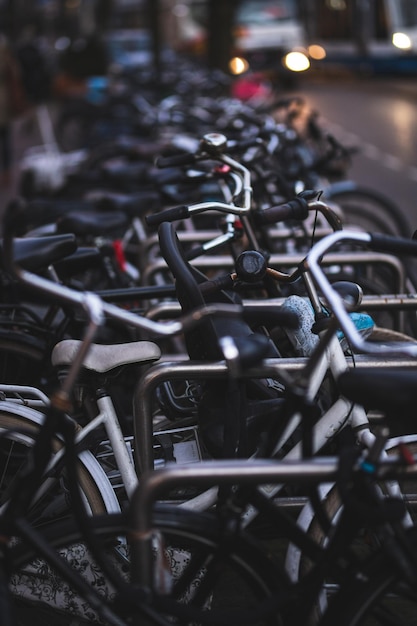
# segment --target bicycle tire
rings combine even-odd
[[[333,194],[330,192],[327,199],[339,205],[342,213],[341,219],[344,229],[358,230],[374,233],[379,233],[389,236],[410,238],[412,230],[404,215],[397,206],[387,198],[373,191],[358,187],[356,191],[347,189]],[[398,293],[399,289],[397,274],[387,264],[377,264],[370,266],[365,264],[357,267],[354,280],[363,286],[365,294]],[[415,294],[417,282],[417,266],[415,260],[410,258],[401,259],[405,280],[405,285],[404,289],[406,293]],[[407,326],[406,330],[415,335],[417,334],[416,312],[410,311],[406,315]],[[387,324],[380,318],[380,325]]]
[[[314,516],[312,509],[308,505],[299,518],[298,523],[316,543],[322,545],[326,542],[327,536],[319,522]],[[291,546],[287,555],[287,569],[291,572],[292,580],[301,580],[310,570],[312,565],[310,560]],[[338,490],[334,485],[329,485],[322,488],[321,496],[323,499],[324,511],[333,524],[341,512],[341,502]],[[417,482],[408,480],[406,484],[410,486],[408,491],[400,486],[404,501],[407,506],[408,513],[411,515],[413,524],[417,522],[417,512],[415,508],[417,491]],[[372,533],[367,533],[364,539],[359,536],[354,545],[355,552],[363,558],[369,558],[378,547],[372,540]],[[321,619],[328,602],[327,596],[321,594],[312,616],[317,622]],[[409,435],[400,437],[401,443],[405,443],[412,454],[417,454],[417,435]],[[387,450],[388,454],[394,455],[398,453],[399,438],[392,438],[391,447]],[[298,565],[294,563],[299,558]],[[407,505],[411,502],[411,506]]]
[[[341,219],[345,229],[359,229],[363,231],[380,233],[390,236],[398,236],[410,239],[413,231],[405,215],[397,205],[388,197],[374,190],[359,186],[349,181],[342,181],[331,186],[325,193],[325,199],[335,203],[340,207],[342,214]],[[393,279],[387,267],[374,270],[371,282],[371,290],[368,286],[365,293],[373,293],[372,282],[386,284],[389,289],[381,291],[378,287],[377,293],[396,293],[398,289],[395,283],[391,285]],[[417,280],[417,266],[413,259],[404,258],[402,262],[406,279],[406,292],[414,294],[416,290]],[[406,317],[410,333],[416,335],[417,325],[415,312],[409,312]]]
[[[417,614],[417,597],[412,585],[407,584],[390,559],[382,550],[368,561],[354,581],[348,586],[344,586],[333,598],[319,626],[332,626],[336,623],[340,626],[410,626],[415,623]],[[408,533],[410,551],[415,552],[417,548],[417,528],[413,527]]]
[[[169,571],[174,580],[171,598],[175,598],[177,602],[194,603],[207,609],[207,603],[218,615],[222,610],[227,612],[229,623],[240,623],[232,618],[234,614],[240,615],[244,612],[253,611],[258,615],[263,600],[270,601],[279,590],[284,597],[288,579],[282,569],[264,552],[253,538],[241,534],[230,536],[226,546],[221,522],[213,515],[195,513],[172,507],[159,507],[155,513],[153,526],[165,541],[164,559],[169,565]],[[71,619],[91,620],[95,618],[94,613],[69,591],[66,597],[61,582],[45,562],[36,561],[36,548],[21,545],[13,546],[11,555],[14,573],[11,587],[19,609],[32,605],[32,624],[37,606],[63,617],[67,609],[71,607]],[[93,582],[96,589],[106,598],[111,600],[114,591],[91,560],[76,525],[67,522],[51,525],[44,534],[45,539],[71,562],[88,582]],[[124,515],[108,515],[92,519],[96,536],[105,542],[107,557],[112,556],[112,565],[120,570],[122,578],[127,578],[128,560],[128,549],[124,537],[126,530],[126,521]],[[265,619],[260,618],[251,623],[258,625],[282,625],[280,616],[275,614]],[[54,596],[55,601],[67,602],[67,606],[52,606],[52,587],[61,591]],[[33,569],[43,582],[28,583],[28,575]],[[196,626],[199,620],[188,620],[179,622],[183,625],[190,623]],[[25,626],[27,622],[19,621],[20,626]]]
[[[0,328],[0,374],[2,383],[29,385],[39,387],[50,377],[50,366],[48,354],[48,340],[42,330],[35,327],[28,330],[24,328],[24,324],[18,329],[21,322],[17,321],[12,326],[12,315],[7,323]]]
[[[8,408],[6,403],[0,409],[0,453],[2,470],[0,474],[0,504],[7,500],[7,490],[11,488],[20,468],[26,459],[28,448],[33,445],[44,416],[39,412],[26,407],[12,406]],[[89,451],[85,450],[79,453],[79,466],[78,470],[80,483],[86,505],[91,514],[96,515],[119,511],[120,507],[117,498],[105,473],[98,462]],[[37,526],[57,517],[61,517],[69,515],[71,511],[71,505],[66,487],[65,472],[59,465],[54,475],[49,477],[45,483],[45,491],[39,499],[34,500],[28,513],[29,519]],[[53,442],[54,454],[63,449],[63,442],[56,436]]]
[[[413,233],[406,217],[399,207],[388,197],[378,191],[357,185],[348,181],[342,181],[340,184],[336,183],[324,192],[325,201],[329,200],[339,205],[344,213],[342,219],[345,228],[352,227],[358,227],[368,232],[378,232],[388,235],[408,237]]]
[[[417,339],[399,331],[394,330],[390,328],[386,328],[375,326],[367,340],[373,342],[381,343],[404,342],[417,343]]]

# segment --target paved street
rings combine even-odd
[[[348,77],[332,81],[306,81],[305,85],[300,85],[299,92],[306,100],[311,108],[317,111],[322,124],[344,145],[357,148],[347,175],[359,184],[375,190],[390,198],[401,210],[408,220],[413,231],[417,226],[417,215],[415,205],[417,190],[417,93],[414,80],[409,79],[391,79],[369,78],[355,79]]]

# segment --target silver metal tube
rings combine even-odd
[[[366,264],[370,265],[382,263],[390,266],[396,276],[398,293],[403,293],[405,290],[405,280],[404,269],[398,258],[392,255],[363,251],[354,251],[350,252],[332,252],[327,254],[321,261],[322,266],[337,265],[347,265]],[[192,265],[204,271],[210,269],[223,269],[226,271],[234,268],[234,259],[229,255],[214,255],[210,257],[200,257],[191,261]],[[299,254],[272,254],[268,260],[268,266],[275,268],[292,268],[296,267],[303,261],[304,257]],[[166,262],[162,259],[159,259],[148,266],[143,273],[142,280],[144,285],[152,284],[152,278],[155,273],[167,268]]]
[[[238,461],[218,462],[203,462],[191,468],[185,466],[179,467],[172,467],[148,473],[141,477],[140,485],[134,493],[131,503],[131,530],[130,535],[131,563],[131,578],[133,582],[149,588],[153,587],[152,562],[152,512],[154,502],[173,485],[177,487],[189,484],[205,488],[218,484],[258,484],[276,482],[282,482],[283,478],[290,481],[291,474],[296,474],[299,478],[302,470],[303,479],[319,479],[334,480],[336,473],[338,461],[334,461],[321,469],[319,465],[307,467],[303,464],[293,463],[256,462],[252,463]]]
[[[335,480],[339,462],[337,458],[322,458],[306,461],[282,461],[278,463],[273,461],[223,461],[217,462],[207,461],[191,466],[173,466],[147,473],[141,477],[140,484],[133,496],[131,503],[131,547],[132,581],[150,587],[152,586],[152,560],[151,545],[153,505],[159,497],[171,489],[192,484],[197,487],[206,488],[216,485],[258,485],[275,483],[296,484],[318,484]],[[394,461],[381,463],[380,475],[384,478],[404,476],[415,476],[417,472],[417,464],[402,467],[396,466]]]
[[[330,235],[317,243],[310,251],[307,256],[307,264],[314,280],[318,286],[329,305],[329,307],[337,318],[342,329],[351,344],[357,351],[377,355],[401,355],[413,357],[417,357],[417,345],[403,342],[394,344],[394,342],[384,345],[368,342],[360,335],[345,308],[342,300],[338,294],[331,286],[322,268],[322,257],[337,243],[343,241],[348,241],[365,243],[369,243],[373,240],[370,234],[353,231],[340,231]]]
[[[167,380],[174,379],[206,379],[221,378],[228,375],[228,370],[224,361],[208,363],[202,362],[186,361],[182,362],[161,362],[151,367],[141,379],[135,390],[133,400],[133,416],[135,439],[135,459],[137,472],[141,474],[148,470],[152,470],[154,466],[153,453],[153,423],[152,404],[154,391],[158,385]],[[265,359],[259,367],[247,369],[240,375],[245,378],[252,378],[268,376],[279,376],[280,372],[291,372],[303,370],[310,359],[301,357],[272,359]],[[416,364],[415,360],[402,358],[375,358],[364,355],[355,355],[354,363],[351,357],[346,357],[348,366],[357,368],[366,367],[384,368],[388,367],[415,368]]]
[[[359,311],[377,311],[382,310],[386,311],[405,310],[417,310],[417,294],[382,294],[377,296],[364,295],[360,304],[357,309]],[[163,302],[148,309],[145,316],[154,320],[173,317],[178,317],[181,313],[181,306],[176,302]],[[243,300],[243,305],[246,310],[255,310],[259,309],[264,310],[268,308],[274,309],[284,303],[285,298],[272,298],[265,300]]]

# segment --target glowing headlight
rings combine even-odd
[[[229,68],[230,72],[234,75],[239,75],[245,72],[249,69],[249,64],[246,59],[245,59],[241,57],[233,57],[229,62]]]
[[[310,62],[307,56],[303,52],[299,51],[294,51],[289,53],[285,56],[283,60],[285,67],[291,71],[296,72],[301,72],[307,70],[310,66]]]
[[[321,46],[317,44],[313,44],[308,47],[308,52],[311,58],[315,60],[321,60],[325,58],[326,58],[326,53],[325,49]]]
[[[400,32],[397,32],[392,34],[392,42],[394,46],[400,49],[410,49],[411,47],[411,41],[409,37],[409,36],[404,33]]]

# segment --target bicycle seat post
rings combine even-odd
[[[101,299],[95,293],[84,293],[83,306],[87,313],[88,317],[88,324],[85,330],[84,338],[78,350],[75,355],[67,374],[58,393],[54,395],[54,400],[58,402],[58,397],[63,403],[68,402],[71,393],[87,353],[95,336],[97,330],[102,324],[104,320],[103,307]]]

